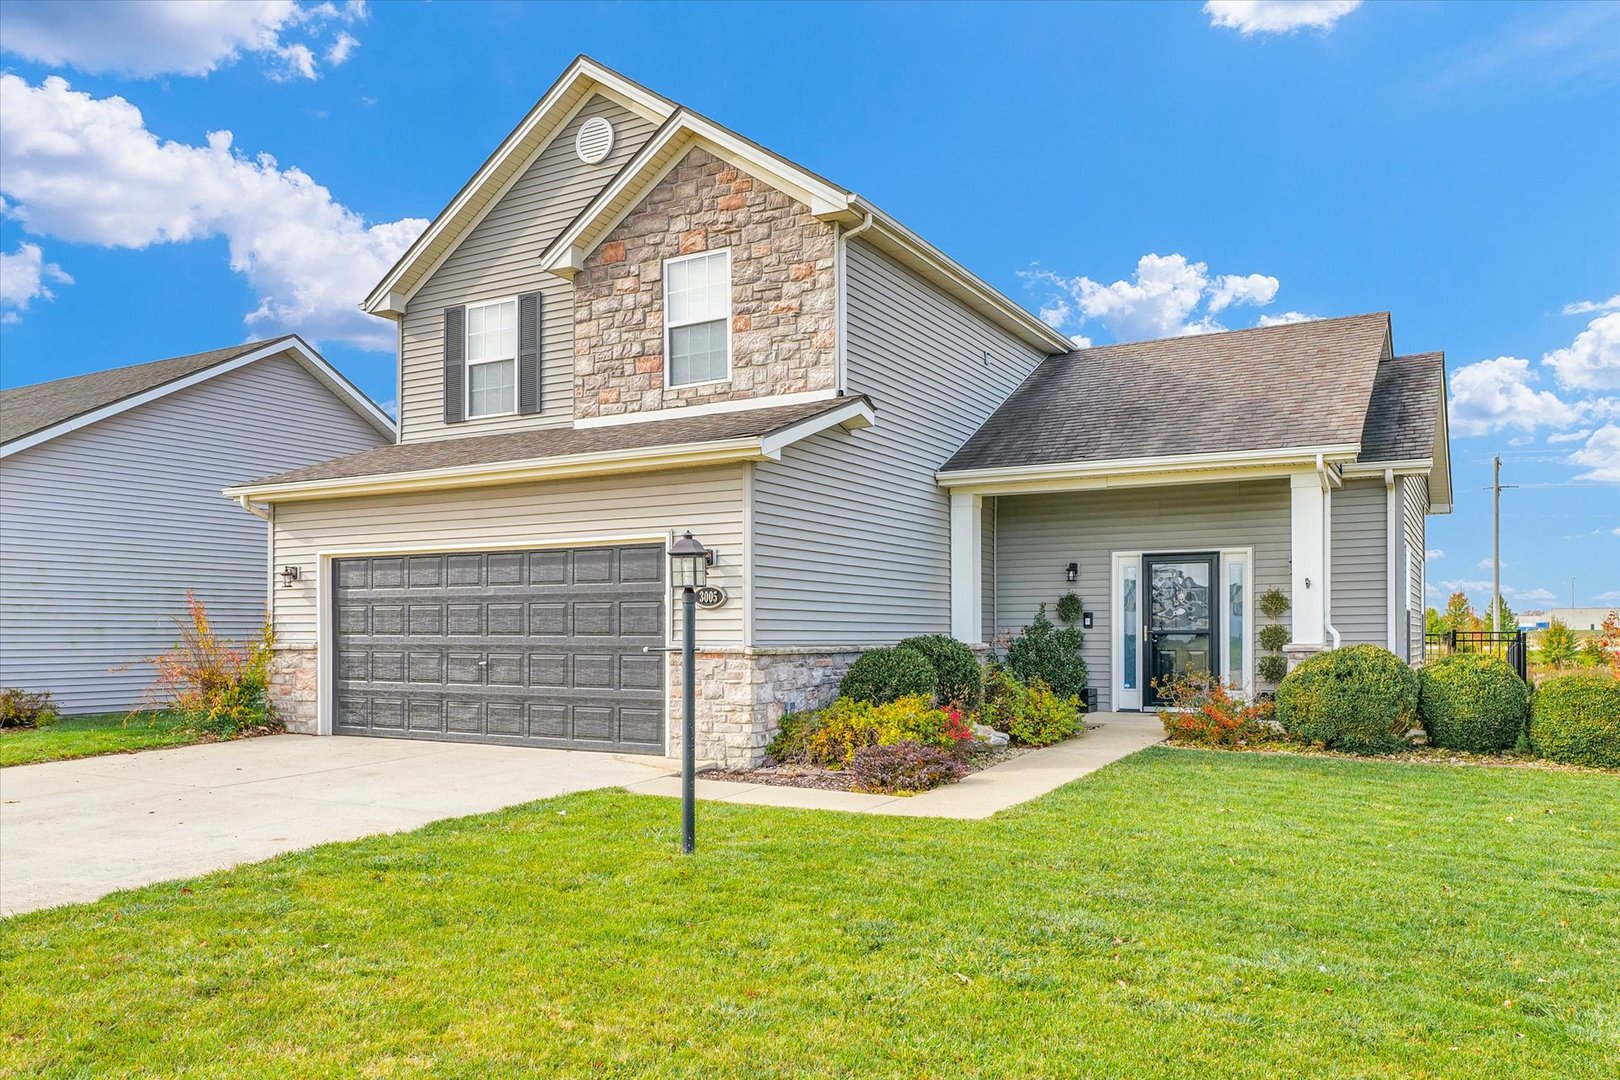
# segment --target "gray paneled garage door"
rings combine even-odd
[[[336,644],[334,729],[336,733],[662,753],[664,654],[643,649],[664,646],[664,553],[659,545],[334,559]]]

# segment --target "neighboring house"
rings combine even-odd
[[[727,598],[699,613],[699,754],[734,766],[757,763],[781,713],[826,701],[859,650],[932,631],[984,644],[1074,588],[1092,615],[1085,650],[1102,708],[1146,707],[1155,671],[1205,663],[1253,691],[1257,595],[1275,585],[1291,597],[1292,656],[1363,640],[1421,658],[1424,517],[1451,504],[1441,355],[1396,357],[1386,314],[1083,351],[864,199],[582,57],[563,75],[367,298],[364,308],[400,324],[401,444],[238,485],[227,494],[274,512],[274,562],[299,568],[299,579],[275,591],[275,699],[290,725],[313,731],[673,753],[678,716],[678,614],[667,596],[665,546],[686,529],[719,554],[710,576]]]
[[[269,573],[266,525],[220,497],[220,487],[245,475],[293,467],[394,442],[394,422],[298,337],[285,337],[0,391],[0,685],[52,691],[64,713],[125,710],[140,705],[153,677],[146,659],[172,646],[188,589],[196,590],[221,634],[240,639],[256,635],[263,625]]]

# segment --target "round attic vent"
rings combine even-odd
[[[614,138],[614,129],[609,121],[601,117],[592,117],[581,126],[576,137],[576,153],[581,161],[588,164],[596,164],[605,159],[612,149]]]

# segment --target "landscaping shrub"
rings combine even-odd
[[[1083,729],[1083,709],[1077,697],[1059,695],[1038,678],[1025,683],[1005,669],[996,669],[987,681],[982,719],[985,724],[1009,735],[1014,743],[1029,746],[1047,746],[1073,736]]]
[[[1620,680],[1603,673],[1578,673],[1547,679],[1537,686],[1533,695],[1528,734],[1531,747],[1537,755],[1558,762],[1607,768],[1620,768]]]
[[[1451,655],[1423,668],[1420,673],[1419,713],[1430,743],[1441,748],[1487,752],[1514,747],[1529,715],[1530,688],[1505,661],[1489,654],[1464,653]]]
[[[1288,626],[1278,623],[1264,625],[1258,632],[1258,643],[1261,648],[1270,652],[1280,652],[1290,639],[1290,630]]]
[[[1326,651],[1303,662],[1284,678],[1275,693],[1276,719],[1288,734],[1312,744],[1357,753],[1390,753],[1408,748],[1407,735],[1417,720],[1418,678],[1408,665],[1386,650],[1370,645],[1357,645]]]
[[[913,637],[900,642],[897,648],[913,650],[922,654],[934,669],[937,677],[937,699],[942,702],[954,703],[971,710],[977,708],[982,698],[983,673],[978,658],[969,646],[947,635],[936,634]]]
[[[809,734],[820,726],[820,714],[814,710],[784,715],[779,724],[779,731],[765,749],[766,756],[778,762],[804,761],[805,741]]]
[[[1191,673],[1158,686],[1161,698],[1167,704],[1158,713],[1170,742],[1214,746],[1238,746],[1260,741],[1273,733],[1267,723],[1271,718],[1274,706],[1269,702],[1250,703],[1236,696],[1222,680],[1205,674]]]
[[[1260,680],[1273,685],[1280,684],[1287,675],[1287,661],[1285,657],[1280,655],[1262,655],[1256,659],[1256,671]]]
[[[46,726],[54,722],[59,716],[49,691],[32,692],[19,688],[5,687],[0,689],[0,729],[22,729]]]
[[[908,740],[964,755],[977,744],[970,725],[957,709],[935,707],[929,697],[913,695],[880,704],[842,697],[819,713],[813,727],[803,737],[803,762],[842,769],[862,747],[889,746]]]
[[[1005,666],[1019,679],[1027,684],[1038,679],[1061,697],[1078,697],[1083,693],[1087,679],[1087,667],[1079,653],[1083,640],[1082,632],[1072,627],[1057,628],[1048,617],[1043,604],[1032,621],[1007,645]]]
[[[891,745],[866,746],[857,750],[850,759],[851,787],[853,791],[881,794],[908,794],[931,789],[957,780],[968,773],[966,765],[950,751],[907,739]]]
[[[158,678],[148,696],[152,707],[174,711],[185,728],[222,738],[232,738],[249,728],[265,724],[270,720],[266,693],[269,661],[275,637],[268,624],[258,639],[244,643],[230,643],[215,634],[203,603],[187,591],[188,616],[178,620],[181,640],[168,652],[152,659]]]
[[[911,696],[937,697],[939,688],[938,674],[926,656],[919,650],[891,647],[870,650],[857,659],[845,673],[839,685],[839,696],[880,704]]]

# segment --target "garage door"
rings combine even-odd
[[[643,649],[665,644],[663,552],[659,545],[334,559],[335,683],[334,731],[345,734],[663,753],[664,654]]]

